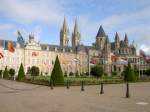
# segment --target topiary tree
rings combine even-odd
[[[2,77],[3,71],[4,70],[0,70],[0,77]]]
[[[73,76],[75,74],[71,71],[69,74],[69,76]]]
[[[32,77],[32,80],[34,80],[35,76],[38,76],[40,72],[39,68],[35,66],[32,66],[30,70],[30,73]]]
[[[21,81],[25,79],[25,74],[23,64],[21,63],[18,73],[17,80]]]
[[[3,73],[3,78],[5,79],[9,79],[9,75],[8,70],[6,65],[4,72]]]
[[[130,63],[128,63],[128,67],[126,69],[124,73],[124,80],[128,82],[131,82],[136,81],[137,78],[136,77],[135,71],[132,69]]]
[[[64,77],[67,77],[67,71],[64,72]]]
[[[31,76],[38,76],[40,72],[39,67],[33,66],[32,66],[30,70]]]
[[[91,75],[97,77],[98,78],[102,77],[102,76],[104,72],[102,67],[98,65],[95,65],[95,66],[91,68]]]
[[[54,67],[51,74],[50,81],[52,81],[54,85],[60,84],[64,84],[64,79],[63,74],[59,60],[58,56],[57,55],[55,62]]]
[[[12,78],[15,74],[15,71],[12,67],[10,70],[9,68],[9,74]]]

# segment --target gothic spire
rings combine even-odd
[[[68,46],[69,42],[69,37],[68,39],[69,31],[69,30],[67,26],[66,18],[64,17],[63,25],[61,30],[60,31],[60,46]]]
[[[66,18],[64,17],[63,27],[63,31],[67,32],[68,29],[67,28]]]
[[[79,31],[79,30],[77,18],[76,17],[74,29],[74,33],[80,32]]]
[[[78,25],[77,19],[76,18],[75,23],[74,30],[72,34],[72,47],[74,47],[80,45],[81,37],[81,36]]]
[[[125,35],[124,42],[126,47],[128,47],[128,37],[126,33]]]
[[[102,24],[99,29],[96,37],[106,37],[106,35],[103,29]]]
[[[116,31],[115,38],[115,42],[117,41],[121,41],[120,40],[118,33]]]
[[[126,33],[125,36],[124,41],[127,42],[128,41],[128,37]]]

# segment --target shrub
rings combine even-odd
[[[109,75],[105,72],[104,75],[106,77]]]
[[[91,68],[91,75],[92,75],[98,78],[102,76],[103,74],[103,68],[101,66],[97,65]]]
[[[0,70],[0,76],[2,76],[3,70]]]
[[[12,78],[15,74],[15,71],[12,67],[10,70],[9,68],[9,73]]]
[[[68,77],[65,73],[64,77]]]
[[[80,73],[80,77],[84,78],[87,77],[86,73],[82,73],[81,75]]]
[[[64,72],[64,77],[67,77],[67,71]]]
[[[38,76],[40,72],[39,68],[35,66],[32,66],[30,70],[31,77],[32,76]]]
[[[150,76],[150,69],[147,69],[145,72],[146,75],[149,76]]]
[[[77,74],[75,74],[75,77],[79,77],[79,75]]]
[[[79,77],[79,72],[78,71],[75,73],[75,77]]]
[[[85,76],[89,76],[89,72],[84,73],[87,75]]]
[[[71,71],[69,74],[69,76],[73,76],[75,74]]]
[[[7,66],[6,66],[4,71],[3,74],[3,78],[5,79],[9,79],[9,74],[7,68]]]
[[[131,67],[130,63],[128,63],[128,67],[126,69],[124,73],[124,80],[127,81],[132,82],[137,80],[137,78],[135,72]]]
[[[112,76],[117,76],[117,72],[113,71],[115,72],[112,72]]]
[[[25,74],[23,64],[21,63],[18,73],[17,80],[19,80],[20,81],[25,79]]]
[[[54,85],[60,84],[64,84],[64,79],[63,74],[59,60],[58,56],[57,55],[55,62],[54,67],[52,71],[51,78],[50,76],[50,81],[52,81]]]

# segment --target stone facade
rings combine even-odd
[[[136,49],[134,45],[129,43],[127,34],[125,34],[125,36],[124,40],[120,40],[119,34],[117,32],[115,36],[114,42],[110,42],[108,36],[104,31],[103,27],[101,25],[96,36],[96,39],[95,44],[94,42],[92,46],[81,45],[81,36],[78,24],[76,19],[75,23],[74,30],[72,34],[72,42],[70,47],[69,42],[69,29],[67,26],[66,18],[65,20],[64,18],[64,22],[62,27],[60,31],[60,45],[56,45],[44,44],[36,42],[33,35],[31,33],[29,36],[29,41],[24,43],[19,42],[15,41],[4,40],[0,40],[0,51],[3,55],[4,57],[0,59],[0,69],[4,69],[6,65],[10,68],[14,68],[17,72],[18,71],[20,64],[23,63],[26,73],[29,68],[33,66],[37,66],[39,67],[41,72],[45,74],[51,74],[51,73],[56,56],[58,55],[61,65],[63,72],[68,74],[71,72],[75,73],[77,72],[81,74],[82,73],[90,72],[91,65],[92,66],[96,64],[99,64],[103,66],[106,73],[110,74],[111,72],[116,71],[120,73],[124,70],[124,66],[126,66],[126,64],[118,63],[113,61],[112,58],[112,54],[118,57],[122,57],[129,61],[135,65],[137,65],[138,59],[139,58],[136,54]],[[4,49],[6,45],[3,45],[7,42],[8,43],[9,42],[13,43],[15,50],[14,52],[10,52],[8,49]]]

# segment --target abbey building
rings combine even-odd
[[[33,34],[29,34],[29,41],[27,42],[24,41],[23,37],[19,31],[18,30],[17,37],[17,41],[5,40],[0,40],[0,69],[4,69],[7,65],[8,68],[13,68],[17,71],[18,71],[20,64],[23,63],[25,71],[27,72],[30,67],[34,66],[38,66],[40,70],[43,74],[47,75],[51,74],[51,73],[56,56],[58,55],[61,65],[62,68],[64,73],[68,74],[71,72],[75,73],[77,72],[81,74],[84,73],[90,72],[90,68],[94,65],[98,64],[102,66],[107,74],[111,74],[114,71],[121,73],[124,69],[128,62],[131,62],[133,66],[137,67],[137,63],[139,58],[136,54],[136,48],[134,44],[130,44],[128,38],[127,34],[125,34],[124,39],[122,41],[117,31],[114,37],[114,42],[110,42],[108,35],[105,32],[102,26],[101,25],[99,29],[95,39],[95,43],[94,43],[90,46],[82,45],[81,42],[81,31],[80,33],[78,22],[76,18],[73,31],[71,34],[71,36],[69,36],[70,32],[67,23],[66,19],[64,17],[64,21],[61,29],[60,30],[60,45],[45,44],[37,42],[35,39]]]

